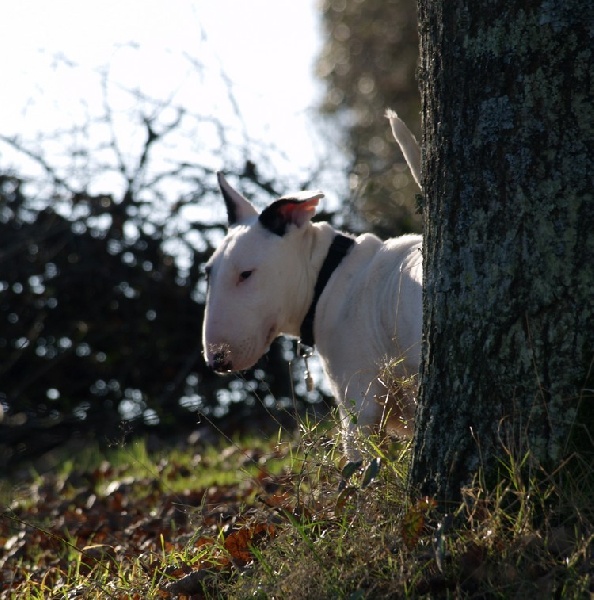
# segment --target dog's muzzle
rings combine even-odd
[[[211,366],[216,372],[221,373],[227,373],[232,371],[232,364],[228,357],[228,352],[222,351],[217,351],[213,356]]]

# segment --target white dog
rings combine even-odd
[[[339,408],[346,454],[351,460],[360,457],[355,444],[357,426],[369,430],[379,425],[383,415],[411,419],[414,408],[414,393],[396,403],[378,377],[382,365],[392,358],[396,377],[416,375],[419,366],[422,318],[422,278],[421,237],[413,234],[383,241],[373,235],[365,234],[355,238],[339,233],[328,224],[311,222],[322,192],[301,192],[280,198],[259,214],[252,204],[229,185],[220,172],[218,178],[228,215],[229,232],[206,266],[209,282],[203,333],[204,354],[208,365],[219,372],[239,371],[251,368],[267,350],[271,342],[281,334],[298,337],[304,344],[316,347]],[[415,179],[419,183],[420,153],[415,138],[394,112],[388,112],[387,116]],[[405,434],[412,430],[404,426],[399,429]]]

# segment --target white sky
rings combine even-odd
[[[121,88],[137,89],[156,98],[169,99],[199,114],[210,114],[225,119],[231,106],[228,93],[221,85],[221,71],[232,81],[235,100],[242,114],[248,138],[272,143],[286,153],[288,159],[278,168],[300,170],[317,163],[319,142],[313,134],[312,115],[322,87],[313,77],[314,63],[321,47],[320,18],[316,0],[51,0],[15,0],[0,2],[0,134],[31,140],[39,133],[50,133],[99,113],[102,101],[98,70],[109,66],[110,102],[115,108],[120,137],[128,142],[131,155],[140,142],[125,134],[131,99]],[[0,165],[15,158],[0,144]],[[192,59],[205,67],[198,71],[191,63]],[[94,182],[96,187],[110,185],[107,181]],[[181,142],[178,151],[183,155],[185,148]]]

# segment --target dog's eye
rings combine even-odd
[[[253,271],[249,270],[247,270],[240,273],[239,278],[240,282],[246,280],[252,275]]]

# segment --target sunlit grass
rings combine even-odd
[[[463,499],[446,515],[431,498],[410,499],[406,492],[406,470],[410,458],[408,446],[399,444],[387,448],[371,441],[365,463],[346,482],[332,457],[324,448],[310,454],[311,469],[301,470],[314,478],[310,485],[315,494],[306,498],[301,514],[307,514],[306,520],[294,520],[259,553],[249,575],[238,576],[227,592],[232,597],[282,597],[299,598],[322,597],[352,598],[485,597],[539,597],[585,598],[594,592],[594,533],[593,508],[587,493],[587,478],[593,477],[592,468],[582,473],[581,485],[560,488],[561,477],[551,477],[544,486],[542,479],[525,481],[523,470],[524,457],[509,457],[500,484],[488,493],[478,480],[463,490]],[[370,481],[367,473],[378,458],[383,466]]]
[[[543,597],[584,598],[593,592],[593,514],[588,492],[593,466],[575,459],[580,468],[538,479],[526,479],[524,466],[529,456],[507,456],[499,485],[487,492],[480,476],[463,491],[462,500],[445,514],[432,498],[411,498],[406,490],[410,448],[407,443],[387,443],[376,437],[360,442],[366,448],[361,466],[346,464],[335,439],[332,422],[302,422],[299,440],[283,433],[272,439],[233,439],[214,446],[162,449],[151,453],[144,441],[67,458],[49,474],[32,473],[28,488],[22,481],[17,494],[4,483],[3,492],[10,500],[1,520],[0,598],[170,598],[196,595],[205,598],[296,598]]]

